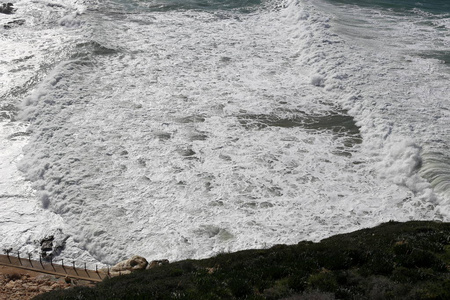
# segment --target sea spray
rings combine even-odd
[[[427,219],[448,220],[445,189],[444,169],[428,169],[429,150],[445,149],[446,123],[445,101],[447,93],[445,66],[415,53],[398,51],[392,42],[380,47],[364,37],[377,32],[363,26],[351,26],[352,32],[342,23],[341,8],[297,0],[240,8],[238,4],[227,7],[211,2],[208,7],[167,5],[149,1],[104,1],[81,11],[61,9],[51,21],[47,32],[69,37],[58,62],[54,60],[32,87],[16,99],[22,101],[21,120],[29,122],[23,156],[18,166],[34,188],[23,205],[31,203],[28,221],[39,226],[12,245],[28,251],[37,251],[35,240],[58,230],[66,245],[60,256],[112,264],[135,253],[151,258],[177,259],[206,257],[222,252],[309,240],[318,240],[336,233],[346,232],[390,220]],[[395,25],[401,33],[408,23],[395,15],[376,14],[363,10],[380,29]],[[432,106],[422,102],[425,95],[434,101]],[[12,229],[9,241],[21,234]],[[400,41],[410,41],[413,37],[401,36]],[[422,25],[418,23],[417,34],[421,34]],[[423,38],[421,46],[431,42]],[[389,23],[392,18],[403,22]],[[397,34],[389,38],[396,42]]]

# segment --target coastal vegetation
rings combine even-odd
[[[422,221],[413,221],[405,223],[391,222],[382,224],[377,227],[334,236],[317,243],[302,241],[295,245],[277,245],[269,249],[247,250],[234,253],[223,253],[209,259],[178,261],[152,269],[107,279],[93,287],[76,287],[71,289],[52,292],[38,296],[34,299],[243,299],[435,299],[450,299],[450,223]]]

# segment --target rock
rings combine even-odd
[[[12,14],[15,9],[13,8],[13,4],[11,3],[3,3],[0,7],[0,13],[7,14]]]
[[[136,270],[141,270],[146,269],[146,268],[148,264],[147,260],[143,257],[135,255],[129,259],[124,261],[120,262],[111,268],[111,275],[128,274]]]
[[[7,23],[2,26],[6,29],[9,29],[23,25],[25,22],[25,20],[23,19],[16,19],[18,20],[14,20]]]
[[[50,236],[50,234],[46,236],[40,240],[41,254],[42,258],[46,261],[50,261],[56,257],[64,250],[66,241],[69,237],[68,235],[63,233],[62,229],[58,229],[54,230]]]
[[[60,290],[61,286],[61,285],[57,283],[53,283],[50,287],[53,289],[58,289],[59,288]]]
[[[56,280],[56,277],[52,275],[45,274],[41,274],[41,275],[36,276],[35,281],[39,283],[43,283]]]
[[[157,260],[151,261],[149,265],[148,264],[147,269],[149,269],[160,266],[164,265],[169,264],[169,260],[165,259],[161,260]]]
[[[6,274],[5,279],[8,281],[16,281],[21,279],[22,277],[22,275],[18,273],[14,272],[13,272],[9,274]]]
[[[49,286],[40,286],[39,289],[40,292],[44,293],[52,291],[52,288]]]
[[[30,292],[37,292],[39,291],[39,287],[34,285],[33,285],[29,287],[28,290]]]
[[[55,237],[51,236],[50,237],[42,239],[40,243],[41,247],[41,249],[43,252],[52,251],[53,247],[53,242],[54,238]]]

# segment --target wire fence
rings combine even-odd
[[[110,268],[102,269],[98,269],[97,265],[95,265],[95,270],[88,269],[86,262],[79,262],[74,260],[67,264],[65,264],[64,259],[54,260],[51,256],[49,259],[45,259],[40,255],[38,260],[33,259],[32,254],[28,253],[24,258],[19,251],[12,253],[12,249],[9,249],[4,251],[6,255],[0,255],[0,265],[29,270],[37,272],[72,278],[97,282],[102,281],[103,279],[111,277]],[[116,275],[121,275],[120,273]]]

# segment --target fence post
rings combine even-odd
[[[73,261],[73,268],[76,274],[79,276],[79,275],[76,269],[75,265],[75,261]]]
[[[65,260],[61,259],[62,264],[62,268],[63,268],[66,274],[67,274],[67,271],[64,265],[64,261]]]
[[[99,273],[98,270],[97,265],[95,265],[96,269],[95,271],[100,279],[102,279],[102,278]]]
[[[90,277],[89,272],[87,270],[86,263],[84,263],[84,269],[88,277]]]
[[[32,268],[34,268],[34,267],[31,260],[31,253],[28,253],[29,262]]]
[[[56,270],[53,264],[53,258],[51,255],[50,259],[50,263],[54,271],[56,272]]]
[[[45,268],[42,262],[42,255],[40,255],[39,258],[40,263],[43,270],[45,270]]]
[[[12,250],[12,248],[6,250],[7,257],[10,263],[12,263],[10,258],[9,254]]]

